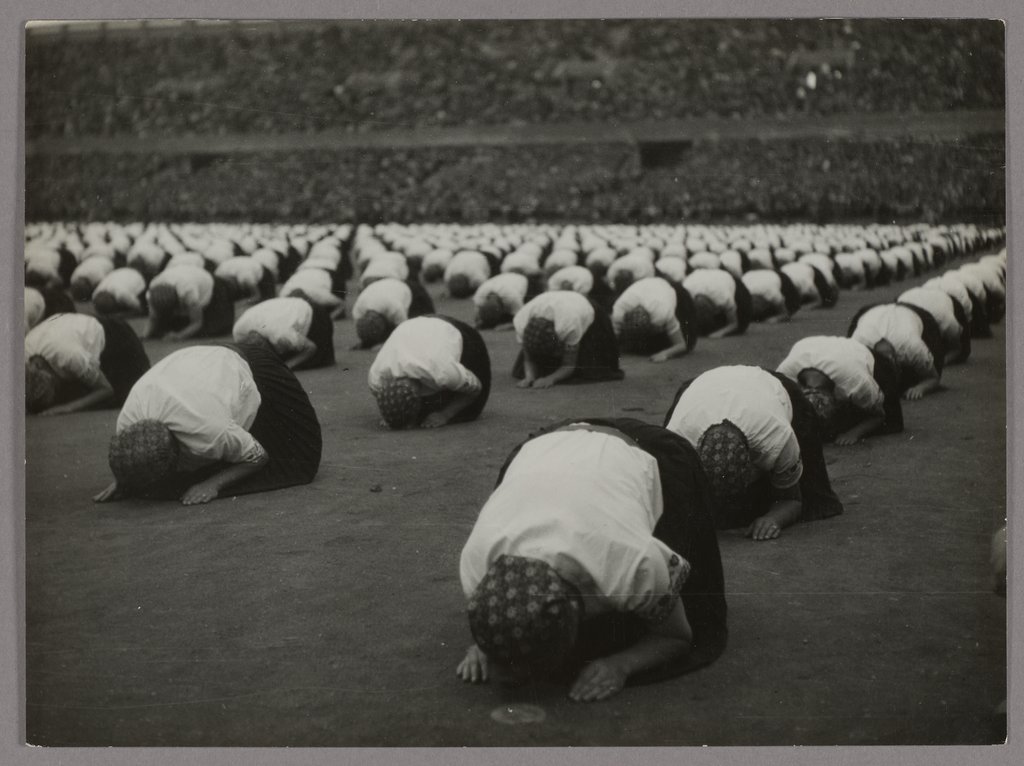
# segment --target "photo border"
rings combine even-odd
[[[9,363],[3,366],[4,406],[0,407],[0,433],[11,434],[0,451],[0,545],[0,693],[4,713],[0,722],[0,764],[141,764],[151,766],[180,763],[226,764],[332,764],[354,762],[376,764],[497,764],[521,762],[551,764],[677,764],[684,758],[688,764],[864,764],[1024,764],[1024,701],[1021,653],[1007,640],[1009,745],[1001,746],[892,747],[886,746],[825,747],[581,748],[93,748],[25,746],[24,509],[25,498],[23,381],[19,363],[22,357],[21,285],[24,200],[24,22],[30,19],[207,18],[278,18],[301,19],[356,18],[651,18],[680,16],[694,18],[878,17],[891,18],[992,18],[1006,21],[1007,252],[1012,253],[1016,244],[1013,201],[1021,199],[1023,181],[1017,149],[1024,144],[1024,4],[1017,0],[860,0],[856,2],[810,2],[806,0],[655,2],[590,1],[501,3],[490,0],[386,0],[337,3],[324,0],[217,0],[212,2],[95,0],[73,2],[3,0],[0,91],[5,108],[0,113],[0,152],[7,181],[0,186],[0,229],[7,253],[0,274],[0,301],[6,321],[0,322],[0,342]],[[1017,326],[1024,318],[1023,304],[1012,295],[1007,309],[1007,511],[1024,505],[1019,458],[1024,425],[1013,395],[1024,383],[1024,355],[1018,352]],[[1024,558],[1013,553],[1024,540],[1024,524],[1008,519],[1008,574],[1007,625],[1011,638],[1022,636],[1021,598],[1016,587],[1024,577]],[[1012,293],[1018,268],[1010,257],[1008,272]]]

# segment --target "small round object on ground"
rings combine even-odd
[[[534,705],[524,704],[520,705],[503,705],[496,708],[491,712],[491,718],[497,722],[512,725],[540,723],[546,719],[546,712],[541,708]]]

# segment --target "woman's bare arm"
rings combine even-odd
[[[570,689],[569,696],[573,701],[588,702],[606,699],[622,689],[629,677],[641,671],[660,666],[688,652],[692,644],[693,634],[681,599],[677,598],[672,611],[666,620],[653,628],[648,634],[626,649],[590,663],[583,670]]]
[[[95,385],[90,391],[78,398],[68,402],[48,408],[38,414],[48,416],[67,414],[88,409],[112,400],[114,396],[113,388],[105,376],[101,372]]]
[[[567,348],[563,355],[560,367],[549,375],[535,380],[533,384],[533,388],[548,388],[553,386],[570,378],[575,373],[578,361],[579,350],[576,346]]]
[[[232,464],[207,479],[192,486],[184,494],[181,499],[182,504],[187,505],[205,503],[216,498],[221,491],[262,469],[269,461],[269,455],[263,453],[261,459],[255,462],[249,462]]]

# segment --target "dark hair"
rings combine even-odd
[[[377,345],[386,341],[394,329],[394,325],[381,313],[370,310],[358,319],[355,324],[356,333],[363,347],[367,348]]]

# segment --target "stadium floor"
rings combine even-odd
[[[324,459],[317,480],[309,486],[195,506],[129,501],[95,506],[89,498],[109,481],[105,450],[117,414],[113,410],[27,422],[26,609],[27,733],[30,744],[97,746],[404,746],[919,744],[979,744],[997,741],[992,710],[1006,696],[1006,601],[992,593],[988,561],[990,536],[1006,515],[1005,325],[997,325],[994,339],[977,341],[968,365],[947,369],[942,392],[905,406],[906,432],[846,448],[826,447],[833,483],[847,510],[840,517],[787,529],[777,541],[755,543],[730,532],[720,535],[730,615],[730,646],[718,662],[694,674],[657,685],[631,688],[604,704],[571,704],[562,687],[463,686],[453,672],[470,640],[458,575],[458,553],[508,451],[536,427],[570,415],[627,415],[659,423],[680,381],[723,363],[777,364],[794,341],[811,334],[843,334],[858,306],[892,297],[923,278],[864,293],[844,292],[835,310],[800,311],[789,324],[753,325],[744,337],[700,342],[693,355],[661,365],[625,356],[626,381],[537,391],[515,389],[509,373],[516,349],[512,332],[485,332],[497,377],[481,420],[429,432],[382,431],[365,379],[374,352],[355,352],[352,321],[336,323],[337,367],[300,373],[324,424]],[[494,720],[491,712],[523,703],[543,708],[544,721],[509,725]],[[438,311],[469,319],[471,302],[438,299]],[[180,344],[146,342],[153,362]]]

